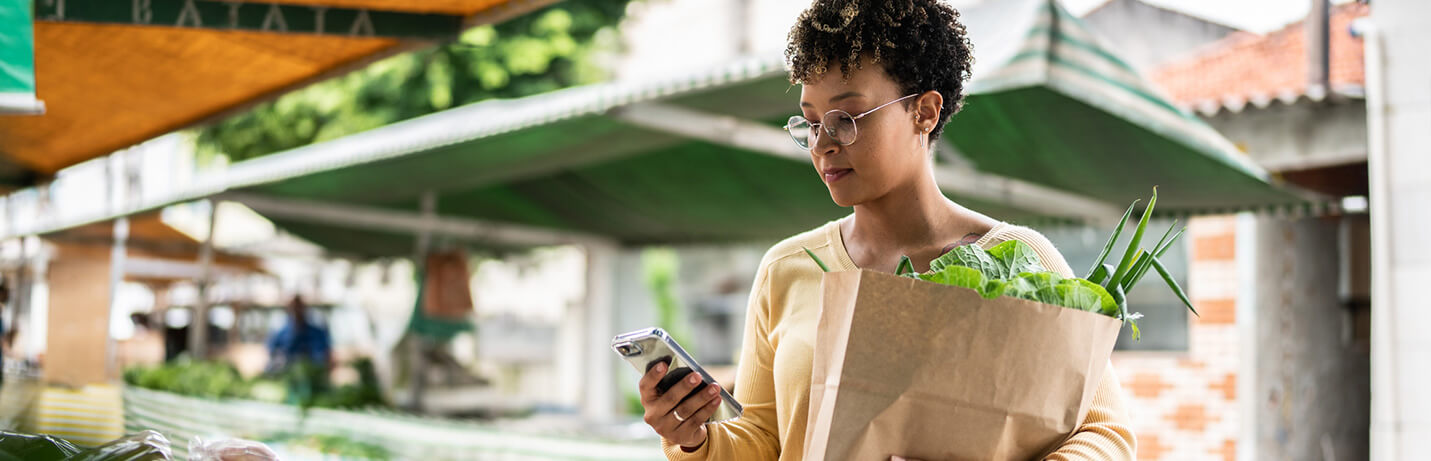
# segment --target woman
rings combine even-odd
[[[672,460],[799,460],[804,449],[812,357],[820,299],[821,270],[802,250],[809,247],[836,271],[863,269],[894,272],[901,255],[909,255],[920,267],[958,245],[973,244],[988,247],[1014,238],[1034,246],[1046,267],[1073,277],[1068,265],[1045,237],[1029,229],[1003,223],[947,199],[935,184],[930,148],[951,115],[960,110],[972,63],[971,48],[957,11],[937,0],[816,0],[798,19],[789,36],[786,53],[793,83],[801,84],[801,115],[792,117],[787,127],[796,143],[809,150],[812,163],[837,205],[854,208],[854,214],[778,243],[763,257],[751,295],[735,391],[745,410],[741,419],[702,425],[720,402],[712,390],[680,402],[698,384],[687,379],[661,395],[653,388],[666,371],[662,366],[647,373],[639,384],[646,420],[662,437],[666,456]],[[1106,372],[1083,424],[1049,459],[1133,459],[1134,443],[1115,373]]]

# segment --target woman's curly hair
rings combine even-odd
[[[867,56],[883,67],[905,94],[937,90],[944,98],[938,121],[930,136],[931,140],[939,138],[948,119],[963,107],[965,84],[971,76],[972,48],[958,11],[939,0],[816,0],[799,17],[789,33],[785,55],[792,83],[807,83],[836,67],[846,76],[859,67],[863,56]]]

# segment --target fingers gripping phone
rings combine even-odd
[[[693,389],[682,401],[696,395],[708,385],[719,385],[690,355],[663,330],[659,328],[648,328],[616,336],[611,343],[612,349],[641,373],[646,373],[660,363],[666,363],[668,367],[667,375],[657,384],[657,391],[663,394],[674,385],[692,373],[697,373],[705,383]],[[744,408],[722,387],[719,392],[722,403],[706,422],[719,422],[740,417]]]

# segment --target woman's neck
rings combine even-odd
[[[961,207],[948,199],[939,191],[932,174],[901,188],[896,188],[881,198],[855,206],[849,237],[868,243],[878,242],[876,246],[883,247],[907,248],[928,245],[941,235],[941,230],[958,220]]]

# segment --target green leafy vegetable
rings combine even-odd
[[[1142,336],[1136,323],[1143,315],[1128,310],[1127,295],[1150,269],[1157,270],[1169,287],[1193,314],[1197,314],[1186,294],[1170,275],[1159,259],[1184,232],[1185,228],[1172,232],[1175,225],[1166,230],[1150,252],[1140,246],[1157,201],[1156,187],[1143,213],[1123,256],[1116,266],[1106,261],[1116,244],[1138,201],[1129,206],[1084,279],[1063,277],[1043,267],[1031,246],[1015,240],[1007,241],[986,250],[972,245],[958,247],[931,262],[929,273],[918,275],[922,280],[974,289],[987,298],[1003,295],[1102,314],[1124,321],[1132,330],[1135,341]]]
[[[930,262],[930,272],[941,272],[945,268],[951,266],[961,266],[975,269],[989,277],[1002,279],[1004,271],[996,260],[984,250],[974,245],[964,245],[955,248],[949,252]]]
[[[1006,288],[1006,284],[998,280],[991,280],[978,270],[962,266],[949,266],[938,272],[934,272],[918,275],[919,279],[945,285],[958,286],[974,290],[987,299],[995,298],[1003,294]]]
[[[1027,272],[1044,272],[1048,270],[1041,265],[1038,256],[1034,249],[1025,243],[1014,240],[1010,240],[991,247],[987,251],[999,264],[1003,271],[1002,278],[1008,278]],[[966,246],[977,248],[974,244]]]
[[[968,267],[978,270],[990,279],[1006,280],[1025,272],[1043,272],[1047,271],[1039,262],[1036,252],[1026,244],[1011,240],[999,244],[987,250],[975,245],[965,245],[957,247],[930,263],[930,272],[942,272],[946,267],[957,266]]]
[[[930,262],[930,271],[921,274],[913,270],[912,260],[902,256],[895,275],[918,278],[925,281],[975,290],[986,299],[1007,296],[1106,315],[1122,321],[1132,329],[1134,340],[1141,337],[1136,321],[1143,315],[1128,311],[1127,295],[1150,268],[1156,270],[1172,290],[1193,314],[1197,314],[1186,294],[1170,275],[1159,259],[1183,233],[1185,227],[1174,233],[1170,226],[1150,252],[1140,246],[1157,201],[1157,191],[1154,187],[1153,195],[1144,210],[1123,257],[1116,266],[1106,261],[1138,202],[1134,201],[1124,214],[1085,278],[1066,278],[1043,267],[1036,251],[1026,243],[1011,239],[986,250],[976,245],[959,246]],[[826,273],[830,269],[809,249],[804,250]]]
[[[1023,299],[1080,310],[1108,315],[1116,317],[1117,306],[1112,297],[1103,287],[1083,279],[1073,278],[1063,278],[1053,272],[1026,273],[1010,281],[1010,288],[1005,294]]]

